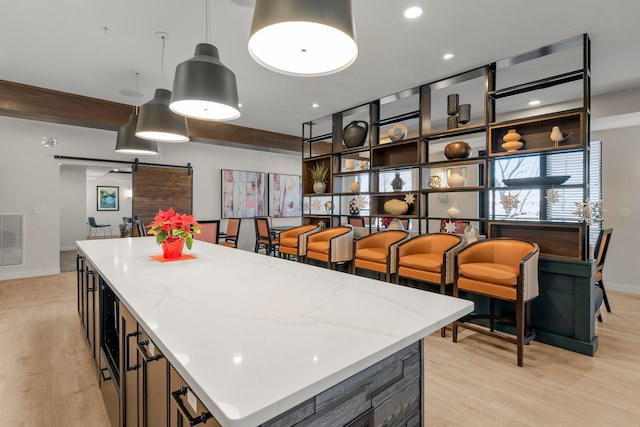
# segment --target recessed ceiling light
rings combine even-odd
[[[528,103],[529,106],[535,106],[540,104],[542,102],[539,100],[533,100]]]
[[[446,53],[441,57],[445,60],[453,59],[454,55],[453,53]]]
[[[404,15],[406,18],[410,19],[414,19],[418,17],[422,14],[422,8],[415,6],[414,7],[410,7],[405,10]]]
[[[240,102],[238,105],[239,108],[242,108],[242,104]]]
[[[312,106],[314,108],[318,108],[319,106],[319,104],[315,103],[313,103]]]

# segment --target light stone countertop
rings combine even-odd
[[[266,421],[342,381],[472,311],[471,302],[295,262],[197,241],[191,251],[184,251],[197,259],[160,263],[149,256],[162,254],[153,237],[79,241],[78,248],[92,263],[158,347],[215,417],[225,427],[255,426]]]

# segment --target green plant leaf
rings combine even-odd
[[[156,236],[156,242],[159,244],[163,242],[168,236],[168,233],[165,231],[160,231]]]
[[[193,238],[191,236],[187,236],[186,239],[186,245],[189,250],[191,250],[193,242]]]

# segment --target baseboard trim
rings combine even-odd
[[[43,276],[54,275],[60,274],[60,267],[56,268],[50,269],[32,270],[28,270],[26,271],[22,270],[13,272],[6,272],[0,273],[0,280],[9,280],[26,278]]]
[[[640,286],[629,285],[625,284],[620,284],[608,282],[605,281],[605,289],[613,291],[626,293],[631,294],[640,295]]]

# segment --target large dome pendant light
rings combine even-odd
[[[159,155],[158,147],[156,142],[151,141],[138,138],[135,134],[138,120],[137,105],[135,106],[134,113],[129,116],[129,121],[120,127],[117,134],[115,152],[122,154],[139,155]],[[141,72],[136,72],[136,88],[135,93],[138,93],[138,80]]]
[[[153,99],[144,104],[140,107],[137,127],[135,133],[138,138],[155,141],[173,143],[178,143],[190,141],[189,140],[186,118],[171,111],[169,107],[171,95],[169,90],[163,89],[165,85],[164,58],[165,45],[168,34],[163,32],[157,32],[156,35],[160,37],[162,41],[161,68],[162,76],[162,88],[156,90]]]
[[[176,113],[194,119],[227,121],[240,117],[239,104],[235,74],[220,61],[217,48],[209,43],[209,1],[205,0],[206,43],[201,43],[196,46],[194,57],[178,65],[175,74],[170,109]]]
[[[348,68],[355,60],[358,54],[351,4],[351,0],[256,0],[248,47],[251,55],[258,63],[267,68],[280,73],[296,76],[320,76],[332,74]]]

